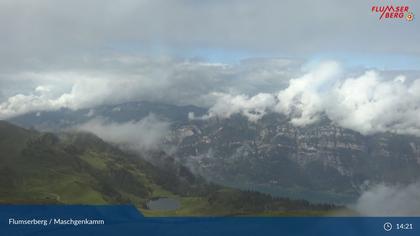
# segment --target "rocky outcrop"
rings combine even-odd
[[[415,181],[419,177],[420,171],[420,138],[387,133],[366,136],[351,130],[339,127],[325,119],[316,124],[304,127],[295,127],[289,123],[287,117],[276,114],[270,114],[255,122],[250,122],[245,118],[239,115],[226,119],[214,119],[188,122],[175,128],[168,142],[177,145],[176,155],[180,161],[187,164],[194,171],[214,181],[241,187],[255,189],[281,195],[300,190],[321,193],[329,193],[341,195],[356,196],[362,187],[369,183],[395,183]]]

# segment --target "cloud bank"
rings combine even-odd
[[[321,117],[326,116],[337,125],[357,131],[363,134],[371,134],[379,132],[392,132],[420,136],[420,79],[416,75],[409,77],[401,73],[374,70],[356,71],[346,69],[336,61],[330,61],[308,66],[296,61],[283,59],[255,59],[236,64],[209,63],[204,61],[127,57],[110,58],[100,67],[104,70],[88,70],[81,72],[61,72],[27,73],[14,75],[20,79],[34,83],[32,90],[12,95],[0,103],[0,119],[5,119],[32,111],[53,110],[63,107],[73,109],[89,108],[104,104],[117,104],[132,101],[145,100],[180,105],[193,105],[210,108],[204,117],[197,117],[190,113],[190,119],[208,119],[212,117],[226,118],[238,113],[244,115],[254,122],[269,112],[277,112],[290,117],[290,122],[296,126],[303,126],[317,122]]]
[[[211,63],[199,60],[188,60],[164,58],[132,57],[113,57],[105,59],[98,65],[91,65],[93,69],[65,71],[28,72],[9,75],[8,83],[0,89],[10,95],[0,102],[0,119],[5,119],[33,111],[58,109],[64,107],[72,109],[89,108],[97,105],[108,104],[117,104],[131,101],[146,100],[181,105],[187,104],[207,107],[213,105],[217,93],[229,93],[236,94],[243,93],[252,95],[262,91],[273,92],[277,88],[286,86],[289,77],[299,69],[300,62],[286,59],[261,59],[247,60],[235,65],[216,63]],[[18,85],[29,85],[33,85],[28,88]]]
[[[110,142],[120,145],[131,150],[140,151],[145,151],[157,149],[166,135],[168,135],[170,123],[163,121],[151,114],[139,121],[134,121],[123,123],[110,122],[102,118],[95,118],[75,128],[78,130],[85,131],[93,133],[104,140]]]
[[[383,77],[378,71],[368,70],[355,77],[347,77],[340,65],[335,62],[325,62],[314,68],[300,77],[289,80],[289,85],[284,89],[272,94],[262,93],[253,96],[222,94],[217,94],[218,100],[209,110],[208,114],[200,118],[221,117],[228,117],[235,113],[240,113],[255,121],[262,117],[266,112],[277,112],[291,117],[291,123],[297,126],[303,126],[317,122],[324,114],[337,125],[357,131],[363,134],[370,134],[378,132],[394,132],[404,134],[420,135],[420,79],[409,79],[402,75],[397,76],[391,79]]]
[[[406,186],[400,185],[392,186],[381,184],[377,185],[366,191],[362,194],[355,205],[351,206],[352,209],[365,216],[420,216],[420,183],[414,183]]]
[[[260,93],[256,95],[251,97],[244,95],[238,95],[234,96],[229,94],[218,93],[214,93],[213,96],[217,98],[215,104],[209,109],[208,114],[201,117],[197,117],[192,113],[189,114],[189,118],[193,120],[198,119],[205,120],[214,117],[218,117],[227,118],[234,114],[238,113],[246,116],[249,120],[254,122],[258,120],[265,115],[268,110],[273,107],[276,103],[275,97],[270,94],[266,93]]]
[[[302,61],[323,58],[341,58],[355,66],[418,69],[420,55],[418,21],[380,21],[370,11],[372,3],[368,1],[347,1],[338,3],[332,0],[309,1],[241,0],[221,1],[167,0],[71,1],[49,0],[38,2],[11,0],[2,0],[0,4],[0,67],[0,119],[6,119],[33,111],[58,109],[64,107],[74,109],[87,108],[103,104],[114,104],[137,100],[148,100],[182,105],[191,104],[210,108],[208,117],[219,116],[226,117],[239,112],[254,122],[270,110],[291,116],[293,125],[304,125],[316,122],[323,113],[339,125],[365,133],[389,131],[419,135],[418,81],[396,76],[394,80],[385,80],[379,71],[369,71],[353,77],[333,63],[302,73]],[[420,3],[409,2],[411,12],[419,12]],[[293,60],[272,58],[286,55]],[[389,31],[394,35],[403,35],[408,37],[390,37]],[[271,58],[244,60],[259,57]],[[394,4],[404,3],[399,0]]]

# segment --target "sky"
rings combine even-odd
[[[420,14],[420,4],[414,0],[366,0],[344,1],[322,0],[317,1],[231,0],[198,1],[190,0],[123,0],[119,1],[101,0],[84,1],[40,0],[36,1],[0,0],[0,118],[5,119],[32,111],[57,109],[63,107],[74,109],[139,100],[146,100],[177,104],[190,104],[210,108],[206,117],[225,116],[239,112],[254,120],[260,119],[253,111],[265,112],[274,111],[292,116],[294,125],[304,125],[316,121],[323,112],[340,125],[365,133],[391,130],[396,132],[420,134],[419,114],[420,60],[420,24],[415,14]],[[370,12],[373,5],[408,5],[416,18],[412,21],[393,19],[379,20],[379,14]],[[396,112],[400,114],[384,120],[382,112]],[[353,98],[352,93],[364,92],[358,99]],[[332,97],[340,102],[331,104]]]
[[[82,59],[95,59],[106,56],[124,54],[182,57],[200,57],[227,62],[237,61],[244,57],[262,56],[273,57],[296,57],[308,60],[313,57],[334,56],[355,60],[359,57],[364,59],[366,63],[375,65],[383,63],[366,59],[392,60],[392,55],[407,58],[409,67],[418,66],[420,50],[417,43],[420,39],[419,20],[411,21],[386,19],[379,21],[377,15],[371,12],[372,5],[381,5],[391,1],[375,0],[336,1],[329,0],[312,1],[308,0],[292,1],[260,0],[218,0],[206,1],[184,0],[124,0],[120,1],[100,0],[85,1],[43,0],[33,1],[11,0],[0,0],[1,55],[2,67],[19,69],[31,67],[40,69],[51,68],[65,68],[83,64]],[[408,4],[414,13],[419,12],[419,3],[414,0],[398,0],[391,2],[396,5]]]

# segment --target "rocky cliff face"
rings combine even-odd
[[[103,117],[112,122],[124,122],[141,119],[152,113],[170,122],[172,131],[165,143],[171,146],[170,150],[176,150],[174,154],[181,163],[187,165],[194,171],[212,181],[246,189],[263,191],[276,195],[308,199],[318,201],[350,201],[358,196],[360,191],[369,184],[382,183],[405,183],[417,180],[420,176],[420,138],[417,137],[387,133],[365,136],[351,130],[342,128],[325,119],[311,126],[299,127],[292,126],[287,117],[277,114],[267,114],[260,121],[252,122],[238,114],[228,119],[188,120],[188,113],[193,112],[200,116],[206,113],[205,109],[190,106],[184,107],[144,102],[134,102],[112,106],[104,106],[76,111],[64,110],[44,112],[38,116],[37,112],[14,118],[13,122],[23,126],[49,130],[62,130],[85,122],[96,117]]]
[[[278,195],[285,195],[323,201],[351,201],[365,185],[376,183],[398,183],[415,181],[420,175],[420,139],[415,137],[398,135],[389,133],[365,136],[351,130],[339,127],[325,119],[314,125],[303,127],[294,127],[289,123],[287,118],[277,114],[269,114],[259,121],[254,123],[239,115],[226,119],[215,119],[200,121],[193,121],[175,128],[173,133],[168,142],[174,144],[178,147],[176,156],[199,174],[214,181],[238,187],[263,191]]]

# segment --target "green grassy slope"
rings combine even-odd
[[[193,175],[184,167],[178,164],[174,160],[162,153],[153,154],[160,160],[159,168],[155,166],[136,155],[126,153],[113,146],[106,143],[92,134],[84,133],[66,133],[59,136],[49,133],[41,133],[32,130],[28,130],[0,121],[0,203],[42,203],[65,204],[108,204],[131,203],[138,207],[145,215],[153,216],[166,215],[321,215],[330,214],[333,210],[332,206],[324,205],[312,205],[305,201],[294,201],[282,198],[273,198],[264,194],[227,188],[208,183],[202,179]],[[153,211],[146,208],[147,201],[159,197],[171,197],[179,200],[181,207],[173,211]]]

